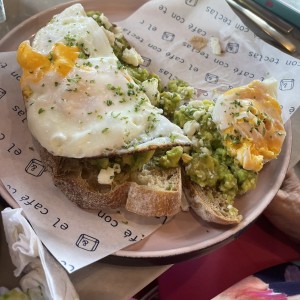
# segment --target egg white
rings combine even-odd
[[[86,59],[78,57],[71,69],[64,75],[58,71],[52,69],[42,74],[41,78],[33,80],[30,76],[23,75],[21,83],[23,90],[31,90],[26,102],[28,126],[32,134],[39,142],[45,148],[54,155],[77,158],[99,156],[132,152],[160,146],[170,146],[178,144],[186,145],[190,143],[189,139],[185,136],[180,128],[162,115],[162,111],[151,105],[149,98],[134,82],[125,69],[121,68],[103,28],[98,25],[92,18],[87,17],[81,4],[75,4],[54,17],[50,23],[37,32],[32,44],[32,52],[46,56],[50,56],[54,48],[61,43],[65,44],[69,42],[71,46],[80,45],[88,55]],[[20,61],[25,60],[26,50],[24,54],[20,54]],[[68,57],[61,57],[63,62]]]

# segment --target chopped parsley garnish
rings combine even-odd
[[[129,89],[127,93],[128,97],[129,96],[135,95],[135,91],[133,89]]]
[[[135,106],[134,109],[135,112],[138,112],[143,104],[144,104],[146,100],[144,97],[142,98],[141,99]]]
[[[92,67],[93,66],[91,62],[89,61],[85,62],[82,64],[85,66]]]
[[[76,87],[74,88],[68,88],[67,91],[70,92],[77,92],[78,90]]]
[[[48,54],[48,58],[51,63],[54,59],[53,54],[53,52],[52,51]]]
[[[238,100],[233,100],[235,101],[231,102],[232,105],[233,103],[235,107],[240,106],[238,107],[242,107],[242,105],[240,101]]]
[[[108,99],[105,101],[107,106],[109,106],[113,105],[113,101],[110,99]]]
[[[70,46],[75,46],[76,39],[75,36],[70,36],[72,35],[68,33],[64,38],[64,39],[66,43],[66,45],[72,47]]]
[[[118,70],[123,69],[121,68],[125,68],[124,67],[120,61],[117,61],[117,66]]]

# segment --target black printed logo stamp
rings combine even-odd
[[[219,79],[220,78],[216,75],[209,73],[207,73],[205,77],[205,81],[211,83],[215,84],[218,83]]]
[[[38,177],[42,175],[45,170],[45,167],[41,161],[36,159],[32,159],[26,167],[25,170],[27,173],[32,175],[36,177]]]
[[[237,53],[239,49],[239,44],[237,43],[229,42],[226,46],[226,52],[231,53]]]
[[[7,67],[7,63],[5,62],[0,62],[0,68],[6,68]]]
[[[0,88],[0,99],[5,96],[6,92],[4,89]]]
[[[190,6],[196,6],[198,1],[199,0],[185,0],[185,3]]]
[[[283,91],[290,90],[292,90],[294,87],[294,79],[282,79],[280,82],[279,89]]]
[[[170,42],[174,40],[175,36],[176,35],[170,32],[164,32],[162,36],[162,39],[166,41],[169,41]]]
[[[78,239],[76,243],[76,246],[83,249],[87,251],[95,251],[97,248],[99,244],[99,240],[86,234],[81,234]]]
[[[142,56],[143,62],[141,65],[145,67],[148,67],[151,63],[151,59],[146,57]]]

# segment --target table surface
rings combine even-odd
[[[261,221],[254,223],[254,228],[245,234],[239,245],[236,240],[229,246],[225,246],[224,248],[213,253],[192,261],[184,262],[174,266],[169,265],[161,266],[133,266],[119,265],[101,262],[95,263],[88,267],[82,269],[71,275],[71,279],[75,285],[81,299],[118,299],[118,300],[130,298],[153,280],[159,277],[159,281],[164,287],[160,288],[162,299],[183,299],[178,296],[185,296],[179,293],[177,297],[171,293],[172,285],[179,283],[183,278],[179,275],[180,280],[176,280],[172,283],[177,274],[187,275],[188,270],[195,272],[194,279],[186,280],[185,288],[191,288],[197,279],[196,274],[196,269],[200,270],[199,266],[207,266],[203,270],[208,271],[210,262],[218,258],[221,254],[226,255],[230,251],[234,251],[242,243],[253,236],[257,231],[261,231]],[[41,0],[37,1],[29,0],[3,0],[6,11],[7,21],[0,24],[0,39],[22,21],[43,10],[66,1],[58,0]],[[14,268],[10,261],[8,250],[6,246],[2,223],[0,219],[0,286],[5,286],[9,288],[13,288],[18,285],[18,279],[14,277],[13,272]],[[291,168],[296,165],[300,157],[299,145],[300,137],[300,109],[292,116],[292,133],[293,137],[292,154],[290,165]],[[286,246],[287,252],[286,258],[293,257],[294,253],[291,245],[282,238],[279,242]],[[0,209],[6,208],[6,204],[1,198],[0,203]],[[296,39],[293,40],[300,49],[300,41]],[[212,263],[214,270],[217,264]],[[300,53],[293,55],[298,58]],[[262,226],[266,226],[264,222]],[[199,276],[199,280],[203,274]],[[182,293],[182,289],[178,291]]]

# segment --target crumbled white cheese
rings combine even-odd
[[[110,31],[103,28],[106,35],[108,39],[111,46],[114,45],[115,40],[115,36],[113,32]]]
[[[158,103],[160,94],[158,90],[158,85],[159,83],[157,78],[152,78],[142,82],[142,85],[144,89],[146,94],[153,105],[155,105]]]
[[[213,113],[214,107],[215,106],[210,106],[208,109],[208,111],[211,115]]]
[[[118,39],[121,39],[123,36],[123,32],[121,27],[119,26],[115,26],[112,28],[112,32],[116,35],[114,36]]]
[[[120,50],[123,46],[123,44],[117,40],[115,40],[115,42],[116,46],[120,48]]]
[[[129,48],[125,48],[125,49],[122,54],[122,58],[125,62],[134,66],[137,66],[143,63],[143,60],[140,54],[133,48],[127,49]]]
[[[108,28],[108,29],[112,27],[112,25],[109,21],[107,17],[102,13],[100,16],[100,19],[106,28]]]
[[[190,120],[192,121],[187,121],[184,125],[183,130],[185,134],[189,137],[192,137],[196,132],[199,128],[200,126],[198,122],[194,120]]]
[[[193,113],[193,117],[197,122],[199,120],[201,116],[205,114],[205,110],[203,109],[201,110],[196,111]]]
[[[212,154],[210,150],[206,147],[202,147],[201,146],[200,151],[205,154],[210,155]]]
[[[192,106],[192,107],[197,108],[201,107],[203,103],[201,100],[193,100],[188,103]]]
[[[210,37],[210,46],[212,50],[213,54],[220,55],[222,52],[219,38],[215,37]]]
[[[200,144],[199,141],[199,139],[194,136],[191,138],[191,140],[193,147],[198,148]]]
[[[120,165],[118,164],[114,164],[113,167],[109,167],[106,169],[101,169],[98,175],[97,179],[99,184],[106,184],[110,185],[113,181],[115,176],[115,173],[120,173],[121,171]]]

